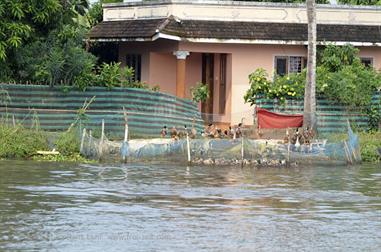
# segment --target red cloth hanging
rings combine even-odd
[[[302,127],[303,123],[303,115],[298,114],[290,115],[274,113],[264,109],[260,108],[256,108],[258,123],[258,127],[262,129],[263,128],[293,128]]]

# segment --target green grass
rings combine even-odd
[[[366,162],[378,163],[381,162],[380,156],[378,154],[377,149],[381,147],[381,131],[378,131],[368,132],[361,131],[356,133],[359,135],[360,142],[360,146],[361,156],[363,161]],[[331,134],[326,136],[327,140],[331,142],[335,142],[342,141],[347,139],[347,134],[341,133],[343,134]]]
[[[369,133],[361,132],[359,133],[361,154],[363,161],[368,162],[378,163],[381,162],[381,159],[377,151],[378,148],[381,148],[381,131],[377,131],[379,132],[375,132]]]
[[[40,130],[30,129],[17,125],[14,127],[0,122],[0,137],[1,141],[0,148],[0,159],[31,159],[35,160],[58,161],[81,162],[86,162],[90,161],[80,155],[79,150],[79,146],[80,144],[78,134],[76,134],[77,130],[73,128],[70,132],[65,132],[54,134]],[[52,146],[61,153],[58,155],[38,155],[36,151],[47,151],[52,149]]]

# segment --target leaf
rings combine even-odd
[[[7,41],[8,44],[13,47],[16,48],[20,46],[22,41],[20,37],[16,36],[11,36],[13,37],[10,37]]]

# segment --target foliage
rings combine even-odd
[[[367,68],[357,61],[353,64],[344,66],[337,72],[330,72],[322,66],[317,69],[317,92],[332,100],[334,100],[350,107],[359,107],[364,108],[370,105],[371,103],[372,96],[377,89],[381,82],[381,75],[372,68]]]
[[[348,44],[341,46],[336,46],[332,44],[328,44],[324,49],[319,51],[318,60],[318,65],[325,68],[329,72],[337,72],[341,70],[345,66],[352,65],[355,61],[359,61],[358,54],[360,50]]]
[[[256,103],[256,99],[263,95],[268,99],[278,99],[281,103],[285,102],[287,98],[296,98],[300,97],[304,94],[305,72],[304,70],[302,74],[292,74],[285,76],[276,76],[273,82],[268,80],[268,76],[265,70],[261,68],[259,68],[249,75],[250,89],[246,93],[244,97],[245,102],[250,102],[251,106]]]
[[[102,21],[103,17],[103,12],[102,5],[101,1],[94,3],[89,10],[87,14],[87,16],[89,23],[91,27],[95,26],[97,24]]]
[[[0,106],[4,106],[6,107],[10,104],[11,100],[11,98],[7,90],[0,88]]]
[[[69,131],[65,132],[60,135],[55,143],[57,150],[64,156],[71,156],[76,154],[79,153],[80,142],[79,137],[79,132],[77,128],[71,128]]]
[[[3,0],[0,3],[0,61],[4,61],[9,56],[9,52],[14,49],[19,48],[29,40],[34,34],[43,32],[42,27],[47,27],[54,25],[53,22],[59,12],[63,10],[59,0],[33,1],[25,1]]]
[[[27,129],[17,124],[16,127],[11,127],[5,124],[0,124],[0,137],[1,141],[0,150],[0,158],[28,158],[34,155],[39,150],[48,150],[48,143],[46,135],[43,132]]]
[[[368,123],[370,130],[376,130],[378,129],[381,122],[381,105],[379,101],[379,104],[370,106],[367,110],[368,119]]]
[[[76,129],[74,127],[71,131],[60,134],[55,143],[56,147],[60,151],[60,155],[36,155],[37,151],[45,150],[49,150],[48,138],[50,138],[47,132],[29,129],[25,128],[20,125],[16,125],[16,127],[12,127],[5,123],[0,123],[0,136],[1,140],[0,151],[0,158],[6,158],[27,159],[31,158],[35,160],[57,161],[90,162],[82,157],[79,152],[79,141],[76,133]]]
[[[381,0],[339,0],[338,2],[342,4],[357,5],[381,5]]]
[[[370,106],[372,97],[375,90],[380,87],[381,81],[381,74],[372,68],[366,67],[362,64],[358,56],[358,50],[350,45],[340,46],[328,45],[320,54],[317,70],[317,94],[351,107],[360,107],[365,108]],[[256,99],[260,95],[270,99],[278,99],[282,103],[289,98],[298,98],[303,97],[304,91],[306,71],[304,70],[300,73],[294,73],[282,77],[278,76],[274,76],[274,81],[270,82],[264,69],[257,69],[255,72],[249,75],[250,87],[244,97],[245,102],[250,102],[251,105],[255,104]]]
[[[193,101],[198,103],[199,102],[205,102],[209,97],[209,89],[208,85],[204,84],[200,82],[199,82],[195,84],[197,85],[191,88],[191,93]]]
[[[359,131],[355,134],[358,134],[359,138],[360,146],[361,157],[363,162],[372,162],[376,163],[381,162],[381,160],[376,149],[381,148],[381,131],[369,131],[367,132],[363,131]],[[331,134],[326,136],[329,142],[337,142],[345,140],[347,140],[348,136],[349,135],[340,133],[336,134]]]
[[[361,132],[359,133],[360,141],[360,145],[362,160],[365,162],[379,162],[381,161],[380,157],[377,152],[377,148],[381,148],[381,133],[380,131],[376,132],[372,131],[367,133],[365,132]]]
[[[114,63],[106,64],[108,63],[103,63],[100,68],[99,75],[97,79],[97,84],[100,86],[105,86],[109,88],[111,88],[120,85],[121,83],[120,63]]]

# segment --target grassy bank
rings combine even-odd
[[[360,147],[361,155],[363,162],[365,162],[380,163],[381,161],[376,149],[381,148],[381,131],[375,131],[373,132],[358,132],[359,137],[360,141]],[[335,142],[345,140],[347,139],[347,134],[332,134],[327,137],[329,141]]]
[[[381,131],[377,131],[379,132],[367,133],[363,132],[359,133],[361,153],[363,161],[368,162],[372,162],[377,163],[381,162],[381,158],[380,157],[377,153],[377,148],[381,148]]]
[[[19,125],[11,126],[4,124],[0,124],[0,137],[1,141],[0,148],[0,159],[29,159],[38,160],[61,161],[88,162],[88,160],[82,157],[79,152],[79,140],[74,129],[69,132],[56,133],[54,134],[47,132],[34,129],[28,129]],[[36,151],[49,151],[55,149],[61,154],[55,155],[38,155]]]
[[[74,128],[68,132],[54,133],[33,129],[28,129],[16,124],[16,127],[0,123],[0,159],[26,159],[39,160],[60,161],[91,162],[80,155],[80,139],[78,136],[78,129]],[[362,158],[364,162],[380,163],[381,161],[376,149],[381,147],[381,131],[377,132],[362,132],[358,133],[360,138],[360,145]],[[328,137],[329,141],[335,142],[343,140],[347,138],[347,134],[334,134],[329,136]],[[55,149],[61,154],[57,155],[38,155],[36,151],[47,151]]]

